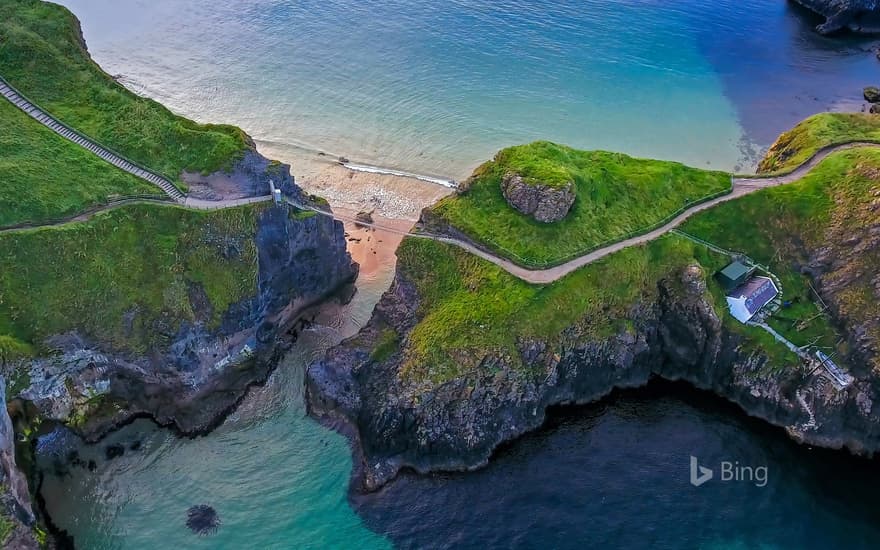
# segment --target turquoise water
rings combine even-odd
[[[95,59],[129,86],[199,120],[236,123],[274,150],[323,150],[366,163],[459,179],[500,147],[539,138],[721,168],[750,167],[757,151],[793,122],[817,110],[852,106],[877,67],[867,40],[830,41],[812,34],[812,19],[780,0],[521,2],[351,2],[279,1],[63,0],[83,21],[85,36]],[[876,494],[880,481],[859,477],[850,462],[829,473],[797,450],[778,450],[779,432],[765,433],[724,413],[704,413],[674,398],[657,408],[623,405],[610,411],[600,407],[572,424],[574,432],[552,430],[536,445],[530,439],[481,475],[406,478],[379,495],[350,501],[346,491],[352,463],[345,440],[305,417],[301,380],[306,362],[362,325],[392,276],[390,266],[377,277],[361,279],[354,303],[328,310],[308,329],[265,388],[256,389],[228,421],[207,437],[183,441],[142,421],[113,435],[107,443],[143,441],[140,449],[108,462],[102,446],[82,448],[82,456],[96,461],[96,471],[53,465],[54,459],[71,441],[44,439],[41,459],[47,470],[44,492],[55,522],[73,535],[81,548],[342,548],[530,545],[588,540],[609,545],[632,541],[634,532],[668,547],[800,546],[840,539],[864,547],[876,536],[869,498],[855,492],[861,482]],[[778,472],[797,460],[807,464],[796,475],[776,478],[771,490],[741,494],[685,491],[683,453],[691,451],[768,461]],[[187,507],[202,503],[215,506],[224,524],[215,535],[199,539],[184,526]],[[784,526],[805,522],[805,514],[833,515],[833,521],[812,523],[811,537],[780,536]],[[664,452],[655,434],[659,425],[669,433],[680,427],[689,449]],[[638,457],[659,457],[620,477],[608,466]],[[820,481],[830,475],[855,496],[849,503]]]
[[[460,179],[502,146],[548,138],[582,148],[600,148],[724,169],[751,168],[757,151],[793,122],[792,112],[802,116],[857,97],[864,82],[854,82],[853,73],[863,75],[868,56],[853,56],[849,48],[812,39],[811,25],[780,0],[664,1],[457,1],[442,3],[407,0],[377,2],[229,0],[209,2],[86,0],[63,0],[82,19],[86,39],[97,62],[129,86],[197,120],[235,122],[275,151],[298,146],[344,156],[359,162]]]
[[[347,490],[353,464],[346,439],[306,417],[302,385],[305,365],[332,344],[352,335],[367,321],[379,294],[390,284],[390,270],[359,280],[359,290],[350,304],[340,306],[332,304],[322,309],[312,328],[302,331],[296,345],[263,388],[254,388],[242,406],[223,425],[206,437],[183,440],[145,420],[114,433],[98,446],[80,446],[73,436],[59,434],[44,438],[39,445],[40,461],[46,471],[43,493],[54,521],[73,536],[78,548],[266,548],[388,548],[390,543],[366,528],[348,504]],[[185,526],[187,508],[202,503],[215,507],[223,524],[215,535],[199,538]],[[78,448],[83,461],[95,460],[96,470],[55,464],[71,448]],[[122,457],[107,461],[104,447],[121,442],[128,449]],[[139,450],[129,450],[133,442],[141,442]]]

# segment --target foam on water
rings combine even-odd
[[[454,180],[446,179],[388,168],[361,164],[349,163],[342,163],[347,168],[356,171],[371,173],[391,175],[407,177],[452,188],[456,188],[459,185]]]

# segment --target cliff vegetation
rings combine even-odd
[[[759,165],[758,173],[774,173],[791,171],[807,160],[823,147],[855,141],[880,143],[880,116],[871,114],[851,113],[819,113],[804,120],[790,130],[780,135]]]
[[[7,342],[4,347],[19,354],[48,352],[46,338],[75,330],[115,350],[141,354],[174,338],[182,322],[200,320],[215,327],[230,305],[256,293],[257,269],[255,238],[258,210],[267,206],[257,205],[206,212],[161,205],[136,205],[103,213],[86,222],[0,234],[0,305],[0,333]]]

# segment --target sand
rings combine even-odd
[[[302,149],[274,146],[270,143],[258,142],[258,148],[263,155],[291,164],[296,183],[307,192],[326,198],[334,210],[342,209],[356,213],[360,211],[373,211],[374,219],[417,221],[422,209],[433,204],[443,197],[455,192],[453,188],[411,177],[355,171],[339,164],[337,158]]]
[[[348,249],[353,258],[360,266],[359,278],[366,279],[371,279],[382,276],[383,273],[396,264],[396,250],[403,238],[402,234],[370,228],[357,227],[354,223],[345,222],[345,230]],[[402,232],[407,232],[413,227],[414,221],[400,219],[386,218],[374,215],[374,223]],[[347,217],[353,217],[358,211],[337,207],[333,210]]]

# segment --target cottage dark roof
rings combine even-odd
[[[736,281],[748,276],[753,271],[749,267],[738,261],[734,261],[720,271],[720,275],[729,280]]]
[[[753,315],[776,296],[778,291],[770,278],[762,277],[754,277],[727,295],[736,298],[745,299],[745,306],[749,313]]]

